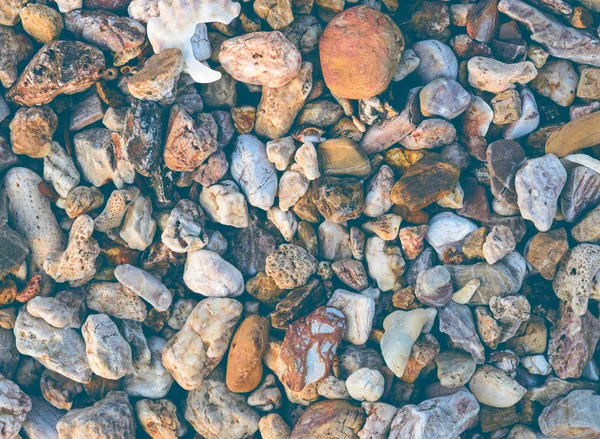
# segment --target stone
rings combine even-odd
[[[156,173],[161,161],[163,129],[162,124],[162,108],[152,101],[133,100],[131,105],[127,113],[125,123],[125,129],[123,133],[124,148],[128,151],[129,158],[136,171],[144,176],[149,177]]]
[[[238,134],[248,134],[254,129],[255,115],[256,110],[254,106],[244,105],[243,106],[237,107],[231,109],[231,113],[235,128]]]
[[[419,93],[421,111],[425,117],[440,116],[450,120],[456,118],[468,108],[471,101],[471,95],[457,82],[453,79],[447,78],[438,78],[426,85]]]
[[[542,433],[550,437],[569,437],[592,438],[600,433],[600,426],[598,422],[596,414],[600,400],[597,394],[591,390],[574,390],[565,397],[556,400],[542,411],[538,420],[539,425]]]
[[[124,189],[116,190],[112,192],[103,211],[94,219],[94,226],[96,231],[107,233],[120,226],[127,211],[130,206],[139,196],[140,191],[136,186],[131,186]]]
[[[387,212],[393,205],[393,204],[390,198],[390,192],[395,182],[394,174],[391,168],[386,165],[382,165],[377,172],[369,181],[365,189],[365,205],[364,214],[370,217],[378,217]]]
[[[437,376],[442,386],[452,388],[464,386],[471,378],[475,372],[476,368],[476,364],[470,355],[459,351],[450,350],[441,352],[435,357],[435,361],[437,368]]]
[[[546,232],[539,232],[530,240],[528,250],[526,256],[528,262],[547,280],[553,280],[555,276],[558,264],[569,249],[566,233],[564,227]],[[573,236],[577,241],[575,227],[572,232]]]
[[[588,99],[596,99],[600,98],[600,90],[598,87],[598,78],[599,80],[600,69],[591,67],[585,67],[581,69],[579,81],[576,92],[576,96],[581,98]]]
[[[400,439],[406,437],[412,437],[416,439],[433,438],[448,439],[460,436],[462,432],[469,428],[478,414],[480,407],[477,401],[472,394],[465,390],[460,391],[448,396],[442,396],[426,400],[418,405],[409,404],[402,407],[398,412],[391,425],[390,439]]]
[[[346,381],[341,380],[332,375],[330,375],[317,383],[317,391],[319,395],[324,397],[327,399],[349,399],[351,398],[347,390]]]
[[[245,83],[273,88],[281,87],[288,83],[297,76],[301,68],[301,56],[299,52],[281,32],[275,31],[273,32],[254,32],[227,40],[222,44],[219,54],[219,61],[226,71],[237,80]]]
[[[189,253],[186,262],[183,278],[186,286],[196,293],[209,297],[238,297],[244,290],[244,282],[243,277],[240,271],[216,253],[208,250],[197,250]]]
[[[308,125],[321,128],[324,128],[332,126],[344,115],[344,110],[340,104],[326,100],[316,100],[306,104],[298,116],[296,123],[298,125]]]
[[[557,58],[567,59],[578,63],[596,66],[599,64],[598,57],[598,40],[574,28],[564,25],[531,6],[519,0],[500,0],[498,10],[513,19],[524,24],[531,33],[530,37],[534,41],[543,45],[549,54]],[[569,46],[569,50],[565,50],[563,43]]]
[[[297,165],[299,166],[307,180],[312,181],[320,177],[319,163],[316,149],[312,142],[304,142],[296,151],[294,155],[294,159]]]
[[[395,82],[400,81],[416,70],[420,63],[420,59],[412,49],[407,48],[403,52],[400,61],[392,79]]]
[[[116,282],[101,282],[89,285],[86,301],[88,307],[93,310],[102,313],[121,319],[127,319],[137,321],[144,321],[147,315],[146,306],[140,297],[135,293],[120,283]]]
[[[404,40],[401,32],[394,22],[386,15],[365,6],[351,8],[337,16],[329,22],[322,35],[319,43],[321,64],[323,71],[323,76],[328,87],[334,95],[345,98],[354,99],[370,98],[384,91],[390,83],[400,60],[404,46]],[[355,51],[356,43],[366,49],[360,55]],[[364,71],[372,71],[374,75],[363,75]]]
[[[411,150],[432,149],[450,144],[456,140],[456,129],[451,123],[443,119],[435,118],[430,118],[422,121],[412,132],[402,139],[399,143],[406,148]]]
[[[324,216],[326,220],[341,223],[358,217],[364,209],[364,195],[362,181],[352,177],[345,178],[329,177],[324,177],[318,181],[319,185],[313,198],[313,200],[319,212]]]
[[[494,36],[498,27],[498,2],[495,0],[487,0],[476,5],[468,14],[466,26],[467,33],[473,38],[484,43],[490,43]]]
[[[272,2],[264,0],[260,0],[254,4],[253,8],[258,16],[266,20],[270,27],[276,30],[282,30],[294,21],[294,16],[292,12],[292,3],[290,0],[284,1],[278,1]]]
[[[403,206],[412,211],[418,210],[427,206],[449,194],[454,190],[458,181],[459,173],[458,167],[441,156],[433,155],[424,158],[409,167],[398,182],[393,187],[391,193],[391,201],[396,204]]]
[[[458,62],[456,56],[450,47],[438,40],[424,40],[415,42],[412,46],[413,51],[415,52],[420,61],[416,70],[418,75],[425,84],[439,78],[446,78],[457,79],[458,69]]]
[[[37,296],[27,302],[27,311],[34,317],[41,318],[47,323],[57,328],[62,328],[66,327],[73,328],[79,328],[81,325],[81,308],[73,306],[58,297],[45,297]]]
[[[136,435],[136,430],[133,409],[130,404],[126,393],[119,391],[111,391],[105,397],[88,408],[76,409],[70,411],[60,419],[57,425],[58,437],[66,439],[74,439],[85,435],[92,431],[100,438],[116,437],[126,439],[133,439]]]
[[[437,311],[433,308],[417,309],[410,311],[395,311],[387,316],[384,321],[383,325],[385,332],[380,341],[381,349],[386,364],[397,377],[402,377],[406,368],[411,354],[411,350],[421,332],[429,332],[434,322]]]
[[[199,202],[209,219],[218,223],[239,228],[245,228],[249,226],[248,210],[244,196],[233,181],[226,180],[218,184],[203,188],[200,194]]]
[[[366,418],[364,410],[351,404],[347,401],[341,400],[326,400],[311,405],[302,415],[296,424],[292,432],[290,439],[325,439],[331,437],[335,437],[341,439],[349,439],[354,438],[363,426]]]
[[[540,123],[540,111],[538,108],[535,97],[529,89],[525,86],[521,86],[519,90],[521,99],[521,117],[516,121],[503,128],[502,134],[505,139],[517,139],[525,136],[535,131],[538,127]]]
[[[592,113],[580,117],[567,123],[551,134],[546,143],[545,148],[546,153],[550,154],[554,154],[559,157],[565,156],[577,151],[597,144],[598,139],[595,136],[592,128],[600,118],[600,113]]]
[[[58,119],[52,108],[45,106],[33,108],[22,108],[18,110],[9,125],[12,150],[15,154],[25,154],[34,158],[39,158],[50,154],[53,146],[52,138],[58,126]]]
[[[450,274],[447,269],[442,266],[437,266],[418,273],[415,288],[415,295],[421,302],[429,306],[438,308],[443,306],[451,300],[454,291]]]
[[[26,240],[30,250],[30,261],[29,270],[36,272],[41,271],[47,257],[53,253],[62,251],[64,247],[64,236],[51,209],[49,199],[42,194],[40,187],[42,180],[37,174],[27,168],[13,167],[5,175],[4,180],[5,190],[9,201],[8,210],[9,217],[14,228]]]
[[[399,233],[399,237],[401,244],[403,253],[406,259],[413,260],[423,251],[425,243],[425,238],[428,232],[429,227],[425,224],[420,226],[406,227],[400,229]]]
[[[278,139],[284,137],[293,124],[294,120],[304,104],[312,88],[312,78],[313,68],[312,64],[308,62],[303,62],[297,75],[283,86],[277,87],[267,87],[263,88],[262,96],[256,111],[255,131],[257,135],[273,139]],[[283,101],[286,105],[282,106]]]
[[[491,101],[491,104],[493,108],[493,122],[499,125],[503,125],[515,122],[522,116],[521,112],[522,104],[519,92],[515,89],[510,89],[496,95]]]
[[[600,247],[590,244],[580,244],[572,249],[562,261],[553,284],[553,289],[558,297],[569,302],[577,315],[584,315],[588,307],[588,299],[591,293],[591,287],[594,282],[594,278],[600,267],[596,267],[599,263],[598,254]]]
[[[450,212],[443,212],[434,216],[430,221],[426,237],[427,242],[432,246],[443,261],[448,251],[452,251],[460,247],[462,242],[472,234],[477,231],[477,227],[474,223],[467,219]]]
[[[76,187],[80,180],[80,175],[70,155],[62,148],[58,142],[52,142],[51,150],[44,158],[44,163],[43,176],[45,180],[51,183],[61,198],[66,198],[71,189]]]
[[[398,236],[402,219],[400,215],[390,213],[382,215],[379,217],[363,223],[362,228],[364,232],[372,233],[386,241],[394,241]]]
[[[244,319],[236,331],[233,337],[228,355],[226,380],[227,386],[232,392],[239,393],[245,393],[254,390],[260,383],[263,375],[262,356],[268,340],[269,330],[269,321],[265,318],[255,314]]]
[[[157,225],[156,221],[152,217],[152,203],[150,197],[147,197],[139,195],[131,204],[128,208],[119,234],[122,239],[126,242],[129,248],[142,251],[151,245],[156,231]]]
[[[471,310],[465,305],[461,305],[451,301],[446,306],[438,310],[440,331],[448,335],[455,346],[471,354],[477,364],[483,364],[484,360],[484,348],[476,331],[473,316]]]
[[[13,86],[6,94],[7,99],[23,106],[33,106],[47,104],[60,94],[75,94],[86,90],[100,78],[100,70],[105,68],[105,60],[101,51],[95,47],[78,41],[53,41],[43,47],[36,53]]]
[[[0,10],[0,25],[5,26],[13,26],[18,23],[19,19],[19,12],[26,4],[28,0],[11,0],[3,4]]]
[[[133,364],[134,368],[133,374],[129,375],[124,379],[123,386],[124,390],[131,396],[135,397],[158,398],[165,397],[169,391],[173,383],[173,378],[169,372],[162,364],[162,354],[167,341],[161,338],[154,336],[145,339],[141,325],[137,323],[125,329],[126,325],[122,324],[121,331],[127,341],[131,344],[134,358]],[[140,352],[136,355],[136,349]],[[136,344],[141,345],[136,348]],[[136,356],[140,358],[136,360]]]
[[[517,173],[526,160],[525,152],[518,143],[512,140],[499,140],[490,144],[487,149],[487,163],[490,174],[491,192],[498,200],[511,204],[516,204],[518,198],[515,186],[515,177]]]
[[[513,235],[511,229],[506,226],[494,226],[491,231],[487,236],[482,248],[483,250],[483,254],[488,264],[494,264],[513,251],[516,247],[516,243]]]
[[[278,409],[281,407],[282,397],[280,390],[277,386],[277,382],[273,374],[267,374],[258,388],[251,393],[247,400],[249,406],[258,408],[258,410],[266,412]]]
[[[560,106],[567,107],[571,105],[575,98],[575,92],[578,87],[579,79],[578,75],[570,62],[565,60],[558,60],[547,62],[543,67],[539,69],[538,74],[530,83],[530,87],[536,92],[541,95],[549,98]]]
[[[263,439],[289,439],[291,434],[291,430],[280,415],[273,413],[261,418],[259,422],[259,430]]]
[[[15,332],[17,349],[24,355],[32,357],[41,363],[47,368],[77,382],[84,383],[91,382],[92,372],[86,358],[86,353],[84,341],[79,332],[71,328],[55,328],[41,319],[33,317],[25,308],[21,308],[17,317],[14,330]],[[49,340],[54,341],[49,344]]]
[[[32,408],[32,403],[29,397],[20,389],[18,385],[2,376],[0,376],[0,393],[2,401],[0,406],[3,413],[2,419],[0,425],[3,436],[8,439],[19,437],[19,433],[26,417]]]
[[[391,424],[398,411],[397,408],[389,404],[378,402],[363,402],[361,405],[366,412],[367,418],[362,429],[358,434],[359,439],[386,439],[390,429]]]
[[[35,4],[26,4],[19,12],[22,24],[25,31],[40,43],[47,44],[59,36],[63,29],[64,25],[62,16],[58,12],[51,8],[43,5]]]
[[[27,243],[23,237],[5,224],[1,224],[0,227],[0,244],[2,247],[3,251],[0,255],[0,277],[4,277],[15,269],[24,262],[29,253],[29,249]]]
[[[561,194],[561,211],[566,222],[573,222],[580,218],[585,212],[600,201],[600,176],[596,171],[584,166],[578,166],[569,170],[567,174],[567,182]]]
[[[213,107],[232,107],[236,106],[237,100],[237,81],[230,75],[226,71],[222,66],[216,68],[216,72],[222,76],[215,82],[208,83],[201,86],[201,97],[203,104]]]
[[[144,63],[143,68],[129,78],[127,85],[128,89],[132,96],[138,99],[154,101],[172,102],[175,98],[177,83],[179,76],[183,69],[183,55],[179,49],[178,48],[168,49],[152,56]]]
[[[347,138],[336,138],[329,139],[319,145],[317,152],[319,164],[319,168],[324,175],[342,176],[347,175],[358,177],[363,177],[371,173],[371,167],[368,158],[358,144],[352,140]]]
[[[521,357],[521,364],[531,373],[537,375],[541,375],[546,376],[551,374],[553,370],[551,366],[546,359],[545,355],[535,355],[531,356]]]
[[[137,402],[135,406],[137,419],[145,432],[154,439],[176,439],[182,435],[184,428],[181,424],[177,412],[176,406],[170,401],[166,399],[153,400],[147,399],[142,399]]]
[[[235,327],[241,316],[242,306],[237,300],[226,298],[208,298],[200,302],[190,314],[181,330],[170,339],[163,350],[163,364],[180,386],[187,390],[192,390],[200,387],[207,376],[220,362],[227,350]]]
[[[501,370],[487,364],[479,367],[469,382],[469,388],[480,403],[493,407],[504,408],[513,406],[525,395],[526,389],[520,385]]]
[[[19,0],[8,2],[3,4],[0,13],[0,21],[3,25],[0,29],[0,39],[3,48],[2,53],[2,59],[0,62],[0,82],[4,88],[8,88],[14,84],[18,76],[18,67],[24,61],[30,58],[33,52],[33,45],[31,40],[27,35],[16,33],[12,28],[4,26],[4,23],[8,17],[4,16],[5,7],[14,6],[14,23],[7,24],[11,26],[15,24],[19,17],[19,8],[15,8],[18,4],[22,7],[27,1]]]
[[[547,330],[544,321],[540,316],[532,315],[529,320],[521,324],[516,334],[509,340],[505,342],[504,346],[508,349],[513,350],[516,354],[521,355],[540,354],[545,352],[547,343]]]
[[[382,291],[399,290],[402,286],[402,279],[401,277],[405,270],[405,262],[402,257],[402,253],[400,247],[391,244],[384,241],[379,237],[373,236],[367,240],[365,250],[365,257],[367,264],[369,274],[377,283],[378,288]]]
[[[370,335],[375,314],[375,302],[373,298],[362,294],[353,293],[342,289],[336,290],[327,303],[327,305],[338,309],[345,315],[345,330],[343,335],[343,339],[357,345],[361,345],[367,342]]]
[[[205,230],[202,226],[202,221],[203,213],[195,202],[187,199],[181,199],[171,211],[161,236],[161,241],[172,251],[178,253],[186,253],[201,249],[209,244],[209,238]]]
[[[298,225],[295,217],[293,213],[289,211],[285,212],[277,207],[272,207],[267,213],[267,218],[275,225],[282,235],[287,242],[291,241],[295,235],[297,230]]]
[[[312,275],[316,272],[317,264],[313,256],[300,247],[289,244],[282,244],[278,249],[267,257],[266,262],[266,273],[273,278],[278,287],[288,289],[304,285]]]
[[[172,295],[168,289],[157,279],[147,272],[129,264],[121,264],[115,268],[114,275],[121,284],[134,292],[149,303],[158,311],[165,311],[171,306],[172,300]]]
[[[324,259],[332,261],[347,259],[353,257],[352,248],[352,243],[350,234],[347,228],[340,224],[329,221],[325,221],[319,225],[318,232],[319,256]]]
[[[379,371],[366,368],[362,368],[351,374],[346,381],[348,392],[353,399],[360,401],[367,401],[374,402],[380,399],[384,391],[385,381],[383,376]]]
[[[533,64],[529,61],[511,64],[506,64],[500,61],[489,58],[481,57],[473,57],[468,62],[468,80],[470,85],[480,90],[497,94],[514,87],[516,83],[521,84],[526,84],[533,80],[537,74],[537,70]]]
[[[273,163],[278,171],[285,171],[292,159],[296,151],[295,143],[293,137],[289,136],[279,139],[270,141],[266,143],[266,151],[268,159],[271,163]]]
[[[43,397],[47,401],[54,407],[64,410],[70,410],[72,407],[74,398],[85,390],[84,389],[83,385],[52,371],[46,369],[42,374],[40,381],[40,389]]]
[[[559,319],[551,328],[547,357],[557,376],[562,379],[573,378],[579,378],[582,374],[585,366],[591,358],[600,337],[600,321],[588,311],[582,315],[577,315],[569,304],[562,302],[559,309]]]
[[[496,320],[503,323],[520,322],[529,320],[531,307],[526,297],[521,295],[508,295],[506,296],[495,296],[490,299],[489,306]]]
[[[281,329],[286,329],[291,322],[309,313],[310,311],[326,302],[326,291],[321,281],[314,279],[303,286],[294,288],[288,295],[276,304],[276,308],[271,314],[271,323],[274,328]]]

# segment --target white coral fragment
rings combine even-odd
[[[177,48],[181,50],[184,56],[184,72],[188,74],[198,83],[211,83],[220,79],[221,74],[195,58],[194,51],[195,35],[197,25],[202,23],[219,22],[227,25],[239,15],[241,7],[239,3],[228,0],[158,0],[159,16],[150,18],[147,25],[148,38],[155,53],[171,48]]]

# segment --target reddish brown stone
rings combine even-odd
[[[556,272],[557,265],[569,249],[567,234],[564,228],[558,229],[536,234],[531,240],[529,244],[529,248],[527,254],[527,260],[545,279],[550,280],[554,279]]]
[[[393,187],[391,193],[391,199],[394,203],[405,207],[412,211],[421,209],[448,195],[455,189],[460,173],[459,168],[453,163],[449,161],[442,156],[437,154],[432,154],[415,163],[409,167],[399,181]]]
[[[464,192],[464,196],[463,207],[457,211],[457,214],[461,216],[474,219],[478,221],[487,222],[491,220],[489,204],[485,187],[481,185],[479,185],[476,179],[470,177],[460,181]]]
[[[483,0],[478,2],[471,12],[469,13],[467,25],[467,33],[473,38],[481,42],[488,43],[492,40],[495,34],[498,23],[498,0]]]
[[[25,303],[32,299],[40,294],[42,275],[41,273],[37,273],[31,277],[24,288],[16,295],[15,300],[21,303]]]
[[[281,379],[291,390],[300,391],[307,385],[315,383],[326,377],[330,373],[337,347],[341,341],[345,328],[345,318],[343,313],[334,307],[320,307],[307,316],[291,324],[287,331],[281,347],[281,359],[286,366]]]
[[[427,225],[419,225],[421,226],[407,227],[400,229],[399,236],[404,256],[410,260],[414,259],[420,254],[424,247],[424,240],[429,228]]]
[[[291,435],[291,439],[356,439],[358,433],[363,426],[366,420],[366,415],[363,409],[343,400],[327,400],[311,404],[300,418],[294,428]]]
[[[440,351],[440,346],[436,338],[429,334],[422,334],[417,340],[412,347],[410,355],[403,374],[400,378],[402,380],[411,383],[415,382],[422,370],[432,362]]]

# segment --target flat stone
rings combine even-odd
[[[444,307],[439,309],[440,331],[449,335],[454,345],[470,353],[477,364],[482,364],[484,361],[484,348],[476,331],[472,311],[465,305],[461,305],[451,301]]]
[[[142,69],[129,78],[127,85],[129,91],[135,98],[143,100],[160,101],[169,102],[175,100],[177,82],[183,69],[183,55],[179,49],[174,48],[165,50],[149,58],[144,64]]]
[[[541,232],[537,234],[531,239],[527,253],[527,260],[545,279],[550,280],[554,279],[557,267],[559,262],[569,249],[566,233],[564,227],[546,232]]]
[[[418,210],[427,206],[449,194],[455,189],[459,174],[459,169],[455,164],[445,159],[441,156],[436,155],[424,158],[409,167],[398,182],[393,186],[391,194],[391,199],[394,203],[405,207],[412,211]]]
[[[512,204],[517,204],[517,195],[514,180],[517,172],[526,160],[525,152],[517,142],[510,140],[500,140],[492,143],[488,146],[487,153],[487,162],[490,175],[491,189],[492,193],[497,199]]]
[[[569,170],[567,176],[567,181],[561,195],[561,210],[565,221],[570,222],[576,221],[589,209],[596,205],[600,200],[600,174],[592,169],[585,166],[578,166]]]
[[[565,437],[592,438],[600,433],[600,424],[598,421],[597,412],[600,408],[600,398],[594,391],[588,390],[575,390],[565,397],[556,400],[542,411],[538,420],[541,431],[546,435],[550,437]]]

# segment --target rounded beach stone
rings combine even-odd
[[[323,75],[327,86],[334,95],[351,99],[363,99],[377,95],[387,88],[398,66],[404,46],[402,33],[390,17],[367,6],[357,6],[340,13],[329,22],[320,40],[320,56]]]

